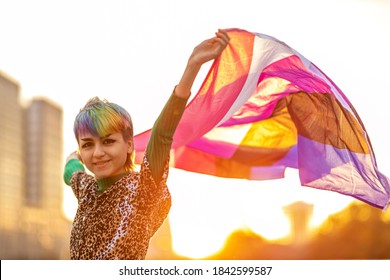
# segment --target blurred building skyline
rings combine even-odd
[[[0,128],[2,132],[0,136],[0,216],[0,259],[68,259],[69,235],[71,224],[66,218],[63,212],[63,186],[62,175],[63,153],[63,137],[62,133],[63,113],[60,106],[45,98],[34,98],[23,105],[20,99],[20,83],[3,72],[0,72]]]

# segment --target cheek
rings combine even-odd
[[[81,162],[84,164],[88,164],[89,162],[88,157],[89,159],[88,152],[82,151],[80,151],[79,154],[80,154]]]
[[[127,159],[127,151],[128,151],[127,147],[126,147],[123,146],[118,149],[114,150],[116,151],[112,153],[111,156],[116,158],[116,161],[121,164],[125,164],[125,163]]]
[[[120,158],[120,161],[124,163],[126,162],[127,158],[127,149],[123,149],[119,155],[118,153],[118,158]]]

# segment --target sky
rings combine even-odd
[[[0,0],[0,71],[5,72],[21,84],[21,102],[43,95],[63,107],[64,116],[64,157],[77,148],[72,129],[74,118],[79,110],[91,97],[98,96],[120,104],[126,108],[132,116],[136,135],[150,128],[180,78],[192,49],[203,40],[213,36],[218,28],[238,28],[273,36],[285,42],[314,63],[334,81],[350,100],[359,114],[369,134],[381,173],[390,176],[390,152],[387,136],[389,102],[390,28],[390,0],[331,0],[321,1],[299,0],[239,0],[194,1],[172,0],[163,1],[141,0],[70,0],[64,1],[42,0]],[[316,204],[319,210],[324,197],[329,197],[335,208],[323,210],[322,215],[328,215],[350,201],[345,197],[318,190],[300,190],[308,188],[296,188],[292,195],[290,185],[299,186],[296,175],[289,171],[286,181],[267,182],[267,187],[263,187],[264,182],[227,181],[205,176],[201,177],[178,170],[171,170],[170,182],[172,195],[177,198],[171,212],[171,224],[175,235],[186,229],[181,235],[189,235],[191,230],[201,237],[206,227],[212,230],[217,228],[226,235],[232,228],[248,226],[263,233],[271,218],[263,213],[267,195],[278,197],[273,205],[279,216],[283,216],[281,206],[297,199],[303,199]],[[206,64],[202,69],[193,88],[194,97],[210,65]],[[280,223],[280,236],[288,230],[288,222]],[[223,240],[220,233],[212,243],[218,248]],[[64,192],[68,203],[74,203],[68,189]],[[235,208],[238,193],[239,200],[248,207]],[[201,208],[210,219],[202,219]],[[266,196],[262,191],[266,188],[270,191]],[[189,185],[187,181],[193,181],[198,184]],[[257,198],[252,202],[248,203],[249,198]],[[209,234],[203,239],[212,239]],[[231,219],[220,219],[229,215]],[[186,220],[193,221],[187,225]],[[183,244],[189,241],[184,238]]]

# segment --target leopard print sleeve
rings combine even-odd
[[[140,193],[143,198],[143,203],[139,206],[145,213],[148,216],[150,237],[153,235],[162,224],[166,218],[169,212],[171,205],[171,196],[167,186],[167,181],[169,169],[169,156],[165,162],[161,179],[158,183],[156,183],[152,174],[147,156],[146,154],[143,161],[141,166],[140,175],[140,184],[139,188]]]
[[[71,178],[70,181],[70,185],[72,189],[75,196],[79,202],[87,197],[89,197],[93,186],[96,182],[95,178],[84,171],[78,171],[73,173]]]

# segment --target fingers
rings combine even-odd
[[[230,40],[230,39],[226,31],[222,29],[219,29],[218,32],[215,33],[214,41],[217,41],[222,49],[222,50],[226,47]]]
[[[230,39],[226,31],[221,29],[219,29],[215,34],[215,36],[204,41],[200,44],[194,48],[193,52],[190,57],[190,60],[195,63],[201,65],[206,62],[210,60],[215,59],[220,56],[222,52],[228,44]]]
[[[229,37],[227,32],[225,31],[227,30],[222,29],[218,29],[218,32],[215,33],[216,37],[220,39],[226,44],[228,44],[228,43],[230,39],[230,37]]]

